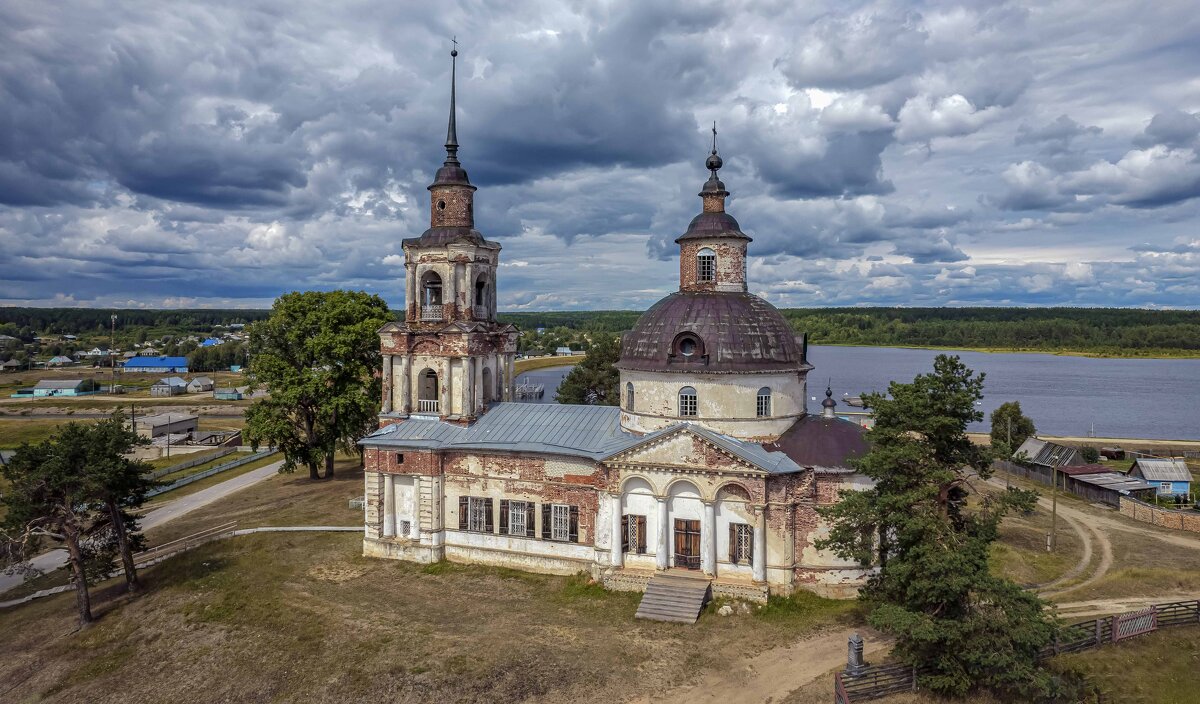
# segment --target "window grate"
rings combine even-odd
[[[486,499],[471,497],[469,500],[469,514],[468,529],[474,531],[487,531],[488,506]]]
[[[682,417],[693,417],[697,415],[697,397],[694,390],[685,390],[680,393],[679,398],[679,415]]]
[[[753,527],[747,524],[735,524],[735,542],[733,558],[735,562],[749,562],[752,560],[753,548]]]
[[[527,519],[528,515],[527,502],[511,501],[509,504],[509,534],[522,536],[526,535]]]
[[[771,414],[771,398],[770,394],[765,394],[761,393],[757,397],[757,404],[756,411],[758,417],[769,417]]]
[[[399,526],[398,533],[400,537],[407,537],[411,532],[411,521],[407,520],[399,520]]]
[[[551,539],[565,541],[570,539],[570,506],[565,505],[553,504],[551,512],[552,522]]]
[[[697,257],[698,280],[702,282],[712,282],[715,278],[715,253],[707,249],[701,251]]]

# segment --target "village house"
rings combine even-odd
[[[154,397],[167,397],[185,394],[188,388],[188,382],[179,377],[168,377],[159,380],[150,387],[150,394]]]
[[[1135,460],[1129,471],[1130,476],[1142,479],[1156,487],[1158,496],[1189,496],[1192,477],[1185,460],[1177,458],[1150,458],[1142,457]]]
[[[68,356],[62,355],[54,356],[45,363],[46,367],[56,367],[75,365],[77,361]]]
[[[852,596],[871,568],[839,558],[814,544],[828,530],[815,509],[836,502],[840,492],[870,485],[848,462],[866,450],[863,428],[838,417],[828,388],[818,416],[807,410],[807,345],[772,305],[747,291],[746,254],[750,239],[724,207],[728,193],[717,172],[723,165],[715,145],[705,164],[710,176],[700,192],[703,208],[680,237],[679,289],[650,308],[620,343],[620,407],[514,403],[515,328],[496,322],[496,281],[501,247],[474,228],[473,187],[458,159],[453,94],[445,160],[430,187],[430,228],[419,237],[403,240],[406,290],[404,319],[381,328],[384,390],[379,430],[360,440],[366,454],[364,555],[429,563],[445,559],[564,574],[586,571],[614,589],[644,590],[655,584],[701,584],[700,591],[758,600],[800,588],[831,596]],[[643,601],[640,616],[695,621],[699,601],[689,615]]]
[[[198,393],[212,391],[214,387],[214,383],[213,379],[207,376],[197,376],[190,381],[187,385],[187,391],[190,393]]]

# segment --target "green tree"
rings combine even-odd
[[[127,586],[131,592],[141,589],[132,555],[145,547],[144,538],[138,529],[138,519],[134,512],[144,504],[147,492],[156,484],[147,476],[152,468],[145,463],[126,457],[138,445],[147,443],[126,420],[122,411],[116,410],[111,417],[86,428],[88,436],[88,452],[84,469],[91,480],[90,493],[103,505],[108,528],[113,536],[116,550],[120,556]]]
[[[1001,404],[990,416],[991,426],[990,438],[992,446],[997,450],[997,454],[1006,459],[1012,456],[1021,445],[1031,436],[1036,435],[1036,428],[1032,420],[1024,415],[1018,401],[1012,401]]]
[[[80,469],[89,451],[86,432],[79,424],[69,423],[53,437],[36,445],[24,444],[18,448],[9,462],[0,469],[10,486],[3,496],[6,512],[3,531],[5,564],[17,567],[43,550],[47,542],[63,544],[66,548],[76,594],[77,608],[81,625],[87,625],[93,621],[88,584],[110,575],[112,567],[111,553],[96,549],[97,543],[88,537],[99,515],[91,493],[91,478]]]
[[[1079,448],[1080,455],[1084,462],[1092,464],[1099,462],[1100,458],[1100,452],[1096,447],[1089,445],[1085,445]]]
[[[869,623],[896,638],[895,654],[906,663],[933,668],[921,684],[939,692],[958,695],[980,686],[1027,700],[1050,689],[1051,678],[1037,666],[1036,655],[1052,638],[1056,627],[1036,595],[989,571],[988,557],[1002,518],[1010,508],[1031,509],[1036,494],[1015,490],[986,494],[974,505],[967,505],[969,481],[990,476],[991,451],[971,442],[966,433],[967,424],[983,420],[974,403],[982,397],[983,374],[976,376],[956,357],[938,355],[932,373],[917,376],[912,383],[891,383],[888,396],[873,394],[864,397],[875,411],[876,425],[869,433],[870,450],[855,466],[875,483],[867,490],[843,492],[839,503],[818,510],[831,524],[830,538],[816,541],[819,548],[832,550],[841,557],[879,564],[859,595],[872,606]]]
[[[619,358],[620,350],[617,338],[613,335],[602,333],[595,333],[584,360],[572,368],[571,372],[564,378],[556,393],[556,400],[561,404],[620,405],[619,385],[619,374],[615,366]]]
[[[391,318],[386,304],[380,297],[360,292],[341,291],[321,292],[289,292],[275,301],[270,318],[250,326],[250,371],[257,384],[265,385],[269,395],[247,408],[245,434],[254,447],[266,442],[279,447],[284,456],[282,471],[292,472],[300,464],[308,467],[311,479],[319,479],[318,465],[325,463],[325,478],[333,478],[333,456],[338,449],[353,450],[356,442],[373,423],[379,408],[382,361],[378,329]]]

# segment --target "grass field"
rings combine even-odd
[[[62,420],[45,419],[21,420],[0,418],[0,449],[13,449],[24,443],[35,444],[46,439],[51,435],[62,425],[68,422],[94,422],[95,419],[74,418],[70,416],[64,416]]]
[[[576,364],[582,361],[586,355],[561,356],[550,356],[519,359],[514,362],[514,373],[517,375],[533,370],[552,367],[565,366]]]
[[[633,620],[639,594],[608,592],[584,578],[544,576],[510,570],[443,563],[426,566],[361,557],[361,536],[354,534],[262,534],[213,543],[144,572],[149,592],[134,599],[102,588],[97,595],[98,624],[82,632],[75,630],[70,594],[52,597],[5,614],[6,627],[0,631],[0,689],[6,700],[59,702],[190,701],[593,701],[599,694],[615,702],[688,682],[703,672],[717,672],[739,657],[827,627],[853,625],[862,619],[854,602],[825,600],[806,594],[774,603],[751,616],[701,619],[696,628]],[[348,460],[335,481],[312,482],[298,475],[282,475],[195,512],[151,534],[157,544],[216,521],[287,524],[326,521],[355,525],[362,517],[345,502],[362,491],[361,475]]]

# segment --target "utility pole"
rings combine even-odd
[[[1056,546],[1057,501],[1058,484],[1057,477],[1057,467],[1053,465],[1051,467],[1053,484],[1052,495],[1052,521],[1050,539],[1048,549],[1051,552],[1055,552]]]
[[[109,356],[111,372],[110,394],[115,394],[115,324],[117,317],[115,313],[111,315],[110,340],[110,345]]]
[[[1007,446],[1009,450],[1009,454],[1008,463],[1011,465],[1012,460],[1016,453],[1012,446],[1011,435],[1011,416],[1006,416],[1007,434]],[[1011,488],[1009,477],[1011,469],[1010,465],[1005,473],[1006,485],[1006,489]]]

